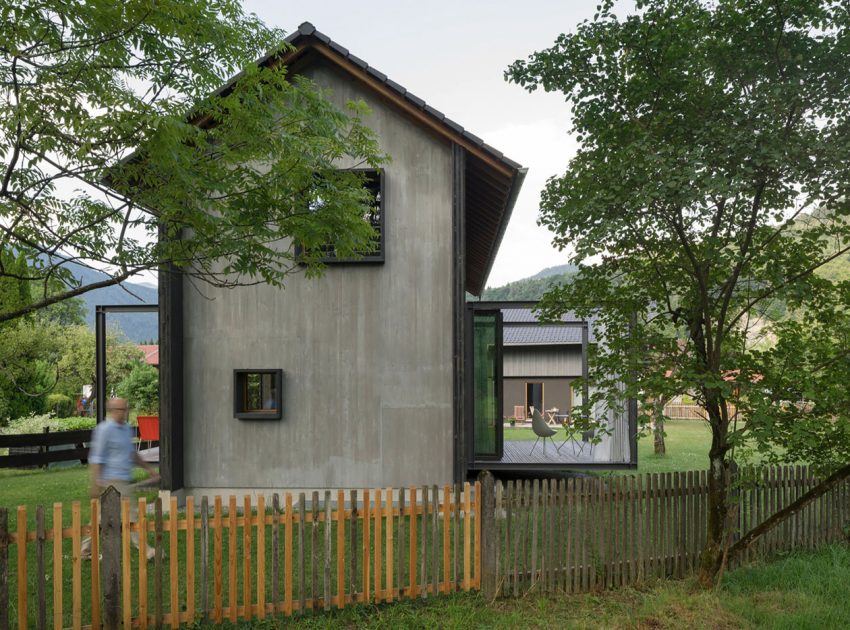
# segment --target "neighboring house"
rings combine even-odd
[[[553,324],[540,324],[531,308],[505,308],[503,312],[503,372],[504,386],[503,417],[510,418],[528,419],[531,405],[540,410],[557,409],[559,414],[570,414],[575,396],[581,395],[572,391],[571,383],[582,375],[582,328],[578,326],[568,326]],[[566,314],[560,319],[565,322],[577,320],[573,314]],[[595,343],[592,327],[589,327],[589,343]]]
[[[139,344],[138,347],[142,352],[144,356],[143,359],[146,364],[156,367],[159,367],[159,345],[143,344]]]
[[[483,289],[526,172],[523,168],[309,25],[304,23],[288,40],[293,47],[281,61],[331,91],[330,98],[341,106],[349,99],[363,99],[373,112],[366,122],[376,133],[382,150],[393,158],[384,170],[370,173],[367,184],[376,195],[374,219],[381,235],[380,251],[357,262],[329,260],[322,278],[290,277],[285,290],[263,285],[222,290],[206,287],[203,296],[186,285],[178,272],[160,274],[161,473],[165,489],[204,492],[243,489],[361,487],[443,484],[466,479],[469,473],[486,465],[488,454],[475,447],[482,430],[497,431],[502,426],[501,391],[499,356],[487,342],[488,321],[465,304],[465,292],[478,296]],[[482,391],[488,403],[476,406],[473,399]]]

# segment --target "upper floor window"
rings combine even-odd
[[[384,174],[382,169],[366,169],[357,171],[364,175],[363,185],[369,192],[373,200],[364,217],[374,230],[375,234],[370,247],[355,257],[347,257],[337,256],[334,245],[325,245],[320,247],[321,255],[319,259],[324,263],[383,263],[385,259],[385,200],[383,182]],[[296,246],[296,255],[300,255],[303,250],[301,246]]]

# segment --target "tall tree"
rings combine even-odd
[[[96,288],[117,283],[145,270],[180,268],[190,279],[223,286],[262,282],[279,285],[303,264],[308,272],[319,272],[321,245],[331,244],[341,256],[367,250],[374,232],[363,218],[370,201],[357,173],[337,169],[340,160],[377,166],[382,159],[373,134],[361,121],[368,112],[361,101],[338,110],[310,80],[291,76],[277,59],[287,51],[282,32],[266,27],[237,0],[93,0],[82,3],[59,0],[0,0],[0,193],[0,250],[12,249],[28,259],[26,279],[43,285],[28,307],[0,310],[0,322]],[[68,260],[110,271],[108,279],[81,286],[67,269]],[[254,60],[270,50],[272,62],[258,65]],[[0,277],[19,278],[21,274],[0,267]],[[61,292],[48,288],[56,277],[66,285]],[[225,89],[218,89],[238,70],[240,76]],[[305,246],[297,256],[295,244]]]
[[[818,276],[817,270],[850,251],[850,11],[846,2],[819,0],[777,0],[773,2],[678,0],[638,0],[636,14],[621,19],[606,0],[593,19],[558,37],[554,45],[510,66],[507,78],[527,88],[561,92],[571,107],[573,128],[580,145],[565,174],[550,179],[542,195],[541,220],[582,269],[572,283],[547,294],[547,313],[600,308],[602,340],[592,376],[610,405],[623,404],[613,381],[628,375],[625,395],[655,400],[667,391],[694,391],[711,428],[707,538],[699,571],[704,584],[712,583],[720,571],[728,538],[730,468],[743,451],[754,448],[775,461],[808,461],[833,481],[850,474],[850,367],[848,327],[850,283]],[[775,301],[787,309],[787,318],[775,322],[764,317]],[[729,414],[728,401],[737,404],[738,415]],[[643,361],[646,348],[652,348],[653,361]]]

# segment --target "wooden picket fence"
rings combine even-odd
[[[549,480],[494,482],[493,523],[489,523],[489,501],[485,500],[483,541],[485,545],[484,578],[487,582],[491,564],[495,572],[493,587],[496,595],[519,596],[529,592],[584,592],[638,583],[649,578],[682,577],[696,569],[706,533],[708,480],[706,471],[681,472]],[[761,557],[796,549],[811,549],[823,544],[848,540],[850,532],[850,482],[843,483],[761,538],[731,567]],[[732,510],[736,533],[731,542],[806,492],[818,482],[805,467],[771,467],[758,474],[741,471],[741,486],[734,492]],[[491,550],[487,538],[492,535],[498,543]],[[485,496],[490,486],[485,482]]]
[[[455,486],[349,491],[324,491],[323,502],[315,491],[308,505],[306,494],[273,494],[270,508],[262,497],[201,499],[199,506],[188,496],[182,514],[173,496],[164,515],[161,499],[156,499],[152,515],[144,498],[138,500],[138,519],[131,522],[130,501],[111,488],[99,500],[91,499],[89,524],[82,523],[80,502],[72,502],[70,528],[63,518],[63,504],[55,503],[49,528],[43,507],[36,508],[34,530],[29,529],[26,506],[18,507],[13,532],[6,508],[0,508],[0,630],[7,630],[11,616],[18,629],[130,627],[176,627],[203,619],[218,622],[343,608],[352,604],[421,597],[480,588],[480,484]],[[82,540],[92,535],[92,557],[102,560],[84,561],[81,556]],[[9,577],[15,579],[16,599],[9,599]],[[131,538],[140,533],[138,550],[131,548]],[[155,551],[151,564],[146,559],[149,546]],[[65,605],[70,590],[70,608]]]
[[[665,416],[671,419],[682,419],[705,420],[707,416],[705,410],[700,406],[696,404],[669,404],[665,406],[663,411]],[[734,416],[737,412],[735,404],[727,403],[727,411],[730,417]]]

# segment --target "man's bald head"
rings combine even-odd
[[[122,422],[126,421],[129,407],[128,400],[121,398],[110,398],[106,404],[106,410],[109,416],[118,422]]]

